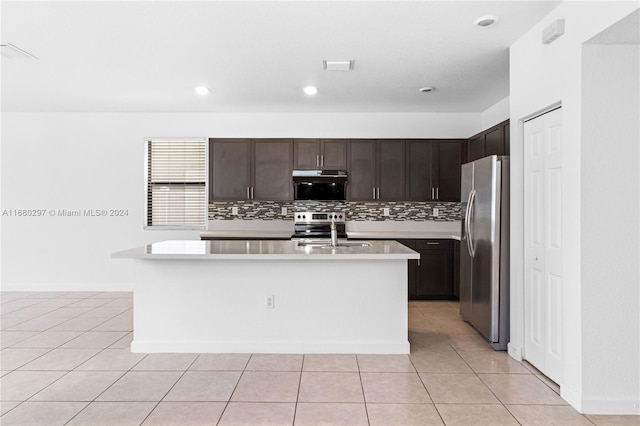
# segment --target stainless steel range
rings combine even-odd
[[[337,239],[346,239],[347,235],[345,225],[345,213],[341,212],[296,212],[294,216],[294,233],[291,240],[308,240],[331,241],[331,226],[332,220],[335,222],[337,235]]]

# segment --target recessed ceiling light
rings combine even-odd
[[[431,93],[435,91],[436,89],[435,87],[431,86],[427,86],[419,89],[419,92],[426,93]]]
[[[204,96],[208,94],[209,93],[209,89],[207,87],[201,86],[199,86],[194,88],[195,92],[199,95]]]
[[[317,94],[318,90],[316,87],[312,86],[307,86],[303,88],[304,92],[308,95],[313,95]]]
[[[0,43],[0,55],[9,59],[38,59],[37,57],[9,43]]]
[[[486,15],[476,19],[473,23],[477,28],[485,29],[490,28],[496,25],[499,20],[499,17],[494,15]]]

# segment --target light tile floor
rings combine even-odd
[[[494,352],[472,328],[460,320],[456,302],[409,302],[409,321],[410,355],[139,354],[129,352],[132,335],[132,294],[127,292],[3,292],[1,296],[0,371],[2,425],[264,425],[511,425],[640,425],[639,416],[582,416],[558,396],[558,387],[529,365],[515,361],[502,352]]]

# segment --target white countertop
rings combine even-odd
[[[370,246],[366,247],[359,246],[347,247],[324,247],[300,246],[296,241],[232,240],[201,241],[197,240],[170,240],[118,252],[112,254],[112,258],[153,259],[208,260],[283,260],[297,259],[312,260],[330,259],[341,260],[384,260],[419,259],[419,254],[395,241],[386,240],[370,241]]]
[[[460,240],[460,222],[410,221],[348,221],[346,225],[347,234],[349,238],[370,239],[451,239]],[[293,221],[276,220],[268,221],[264,220],[248,221],[239,221],[209,221],[209,229],[200,233],[202,238],[262,238],[267,239],[276,238],[289,239],[293,233]]]

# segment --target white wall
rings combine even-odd
[[[636,237],[640,231],[640,199],[637,195],[640,190],[640,45],[598,45],[586,44],[583,49],[582,67],[583,89],[582,105],[581,184],[581,243],[583,358],[583,388],[584,410],[599,411],[600,399],[620,400],[620,409],[640,401],[640,288],[640,242]],[[593,374],[609,364],[605,374]]]
[[[509,97],[506,97],[481,113],[481,127],[483,131],[510,118],[510,102]]]
[[[607,364],[594,371],[586,369],[583,363],[585,354],[593,349],[592,342],[583,340],[583,313],[584,297],[592,297],[591,293],[582,295],[581,189],[583,184],[581,178],[582,114],[581,57],[583,43],[632,12],[638,5],[637,1],[619,2],[606,1],[594,2],[567,2],[562,3],[528,32],[510,48],[510,65],[511,169],[512,188],[511,201],[511,342],[508,351],[516,358],[522,355],[524,330],[523,209],[523,119],[561,101],[563,109],[563,158],[562,162],[563,266],[564,286],[562,294],[564,367],[561,388],[561,395],[579,410],[588,411],[586,384],[588,375],[606,375],[617,369],[624,371],[627,366]],[[541,31],[557,19],[566,19],[566,33],[551,45],[541,44]],[[625,410],[621,410],[617,400],[608,402],[604,396],[601,402],[613,412],[632,411],[639,408],[627,405]],[[637,315],[637,311],[616,310],[615,314],[631,317]],[[600,165],[602,171],[617,167],[616,163]],[[610,311],[603,314],[614,315]],[[634,398],[632,394],[624,398]]]
[[[2,117],[2,151],[1,155],[2,209],[128,209],[129,217],[51,217],[47,215],[38,218],[2,217],[2,289],[128,289],[131,278],[130,261],[109,259],[112,252],[166,239],[198,238],[198,231],[146,231],[142,230],[144,193],[143,158],[143,138],[164,136],[243,137],[329,137],[362,138],[466,138],[480,131],[480,115],[475,113],[441,114],[216,114],[190,113],[176,114],[112,113],[4,113]]]

